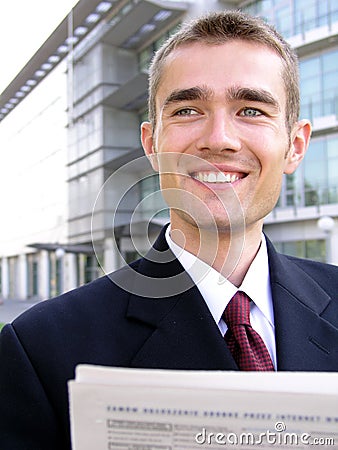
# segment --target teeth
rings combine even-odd
[[[213,173],[211,173],[207,176],[208,178],[208,182],[215,183],[213,182],[217,182],[217,174]]]
[[[193,177],[199,181],[210,183],[233,183],[239,179],[239,177],[235,174],[231,175],[230,173],[226,174],[222,172],[199,172],[193,175]]]

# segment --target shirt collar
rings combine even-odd
[[[262,233],[262,239],[260,247],[254,259],[249,268],[241,286],[238,288],[213,268],[208,265],[186,250],[176,244],[170,237],[170,224],[166,231],[166,239],[171,250],[197,286],[209,309],[216,323],[220,321],[227,305],[235,293],[240,290],[246,293],[267,319],[273,327],[274,323],[271,295],[268,256],[265,237]]]
[[[247,294],[268,320],[272,326],[274,322],[272,298],[270,280],[268,254],[266,240],[263,233],[260,248],[251,264],[243,281],[239,289]]]

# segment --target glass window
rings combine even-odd
[[[336,50],[322,55],[323,67],[323,71],[325,72],[334,71],[338,71],[338,50]]]
[[[319,16],[321,17],[329,14],[330,10],[334,9],[334,5],[331,6],[331,8],[329,8],[329,2],[327,1],[321,1],[317,2],[317,7]]]
[[[148,47],[139,54],[139,69],[142,70],[147,70],[151,60],[153,52],[152,52],[151,48]]]
[[[154,174],[143,178],[140,183],[140,187],[141,199],[143,199],[154,192],[158,191],[160,189],[159,180],[158,174]]]
[[[279,201],[278,207],[303,206],[310,206],[322,204],[338,203],[338,134],[330,136],[315,138],[311,141],[308,151],[304,160],[294,174],[284,176],[282,191]]]
[[[313,161],[324,160],[325,156],[325,140],[323,139],[316,139],[311,142],[308,150],[306,156],[305,162],[309,161]]]
[[[328,20],[329,10],[328,6],[329,6],[327,1],[319,1],[317,5],[318,13],[318,25],[321,26],[327,24]]]
[[[308,153],[304,161],[304,178],[305,206],[315,205],[320,203],[320,196],[322,192],[327,186],[327,161],[325,155],[324,141],[315,141],[308,151]]]
[[[312,143],[309,148],[304,162],[305,185],[304,187],[307,192],[312,192],[313,189],[317,190],[325,186],[326,182],[326,164],[327,164],[324,152],[324,140],[317,140]],[[310,204],[315,204],[311,202]]]
[[[287,37],[291,35],[296,35],[334,22],[338,20],[338,2],[334,0],[257,0],[244,7],[243,10],[254,15],[259,15],[275,25],[277,29]]]
[[[305,256],[306,258],[322,262],[326,262],[326,245],[325,240],[309,240],[305,241]]]
[[[283,246],[283,252],[286,254],[297,257],[304,257],[304,246],[302,241],[296,241],[294,242],[285,242]]]
[[[299,240],[301,241],[279,242],[275,242],[274,245],[278,251],[287,255],[314,260],[316,261],[325,262],[326,258],[326,245],[325,240]]]
[[[99,269],[98,262],[95,256],[87,255],[84,257],[85,261],[84,274],[84,279],[85,283],[87,283],[94,280],[99,277],[100,274]]]
[[[338,186],[337,181],[334,185],[330,186],[329,185],[328,192],[328,203],[331,204],[338,203]]]
[[[323,114],[324,116],[333,115],[337,113],[338,98],[335,95],[336,91],[337,90],[333,89],[331,90],[325,91],[323,101]]]
[[[277,208],[297,206],[312,206],[316,205],[338,203],[338,135],[335,134],[330,136],[315,138],[311,141],[308,151],[303,162],[293,174],[284,176],[281,194],[278,203]]]
[[[296,195],[295,178],[294,174],[289,174],[285,176],[286,192],[286,204],[287,206],[291,206],[296,204],[295,193]]]
[[[138,55],[139,69],[142,70],[147,71],[153,55],[155,51],[157,51],[167,39],[169,36],[177,31],[180,25],[181,24],[177,24],[173,27],[168,31],[167,31],[155,41],[154,41],[147,47],[141,51]]]
[[[330,115],[338,113],[338,78],[337,74],[338,70],[338,50],[331,50],[320,55],[314,58],[307,59],[300,62],[300,76],[301,98],[301,106],[302,116],[312,118]]]
[[[338,159],[338,137],[333,137],[335,138],[329,138],[327,144],[327,152],[329,160],[336,158]],[[338,176],[338,172],[337,170],[337,174]]]
[[[333,72],[325,73],[323,79],[323,83],[325,90],[324,92],[330,92],[328,91],[335,93],[337,96],[337,91],[338,83],[337,79],[338,73],[338,68],[336,72]]]
[[[301,87],[301,91],[303,98],[309,97],[313,99],[314,97],[315,99],[315,94],[317,94],[321,92],[321,80],[317,77],[311,77],[301,81],[302,82]],[[317,98],[319,97],[318,95]]]
[[[164,201],[161,193],[158,174],[152,174],[152,175],[145,177],[141,180],[139,184],[140,188],[140,195],[142,202],[142,206],[141,211],[147,219],[151,217],[168,217],[168,209],[167,205]]]
[[[300,76],[301,80],[310,77],[318,76],[319,75],[321,70],[319,57],[314,57],[316,58],[311,57],[313,58],[301,60],[300,63],[300,69],[299,67],[300,72]]]
[[[292,35],[292,17],[289,5],[285,5],[287,6],[279,7],[275,12],[275,24],[277,29],[282,33],[284,37],[288,37]]]
[[[254,15],[260,14],[258,15],[264,15],[266,11],[272,10],[273,6],[273,0],[259,0],[249,4],[249,5],[242,9]]]
[[[315,95],[311,97],[313,98],[308,99],[308,101],[306,104],[305,102],[301,104],[301,110],[303,119],[304,118],[308,118],[312,120],[313,120],[314,117],[319,117],[323,116],[324,112],[323,103],[321,100],[320,95]]]
[[[273,5],[273,0],[262,0],[258,2],[257,3],[257,7],[259,10],[260,11],[266,11],[272,9]]]
[[[316,5],[316,0],[298,0],[294,2],[294,9],[296,28],[296,34],[304,32],[308,30],[316,27],[316,20],[317,16]]]
[[[328,139],[327,145],[328,165],[328,203],[338,203],[338,137],[333,137],[335,138]]]
[[[330,18],[332,23],[336,21],[338,21],[338,2],[331,0],[331,2],[319,2],[322,3],[329,3],[329,10]]]

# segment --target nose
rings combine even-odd
[[[236,152],[240,150],[241,144],[238,131],[233,119],[223,112],[219,111],[210,115],[205,120],[204,126],[202,126],[200,136],[196,144],[199,150],[208,150],[214,152],[220,152],[229,151]]]

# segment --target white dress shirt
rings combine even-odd
[[[276,354],[275,333],[272,298],[271,292],[268,257],[265,237],[263,234],[261,244],[257,254],[250,266],[240,287],[237,287],[228,280],[224,278],[221,274],[189,252],[179,246],[170,237],[170,225],[166,231],[166,239],[171,250],[197,286],[223,336],[227,330],[227,326],[222,318],[223,312],[231,299],[238,290],[243,291],[251,298],[250,317],[252,327],[262,338],[269,351],[273,364],[276,370]]]

